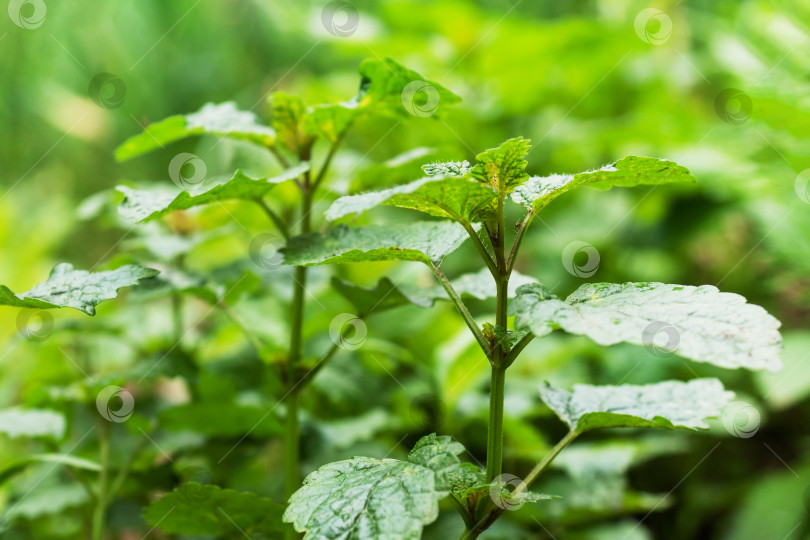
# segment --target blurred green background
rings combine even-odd
[[[491,532],[491,538],[807,538],[810,476],[810,329],[810,190],[810,95],[810,1],[637,2],[617,0],[562,2],[530,0],[354,1],[335,17],[339,28],[359,22],[346,37],[329,32],[322,19],[325,2],[228,0],[219,2],[122,0],[115,2],[45,2],[46,13],[23,4],[23,19],[0,16],[0,126],[0,282],[19,292],[44,279],[56,262],[69,261],[81,268],[100,268],[127,255],[137,237],[86,199],[125,180],[166,179],[166,167],[177,151],[193,151],[219,172],[267,169],[267,159],[236,144],[193,139],[123,165],[114,162],[113,149],[148,123],[229,99],[267,119],[266,95],[273,90],[296,93],[309,103],[350,98],[357,90],[357,66],[363,58],[390,56],[458,93],[464,101],[443,117],[410,122],[382,120],[357,126],[338,155],[331,184],[336,194],[416,178],[408,167],[378,175],[381,163],[414,148],[425,148],[423,161],[472,158],[477,153],[515,135],[533,139],[528,172],[540,175],[588,170],[631,154],[671,159],[693,171],[697,185],[570,193],[550,207],[528,235],[518,268],[564,296],[584,281],[565,270],[560,254],[574,241],[590,244],[599,253],[599,268],[587,281],[654,281],[715,285],[764,306],[784,323],[785,369],[776,375],[725,371],[628,346],[602,350],[583,339],[555,335],[533,343],[507,380],[506,470],[523,473],[563,431],[536,399],[536,386],[545,378],[566,387],[576,382],[611,384],[716,376],[756,409],[755,436],[734,436],[735,418],[718,421],[711,434],[666,434],[605,453],[605,462],[584,471],[561,467],[541,490],[554,493],[582,485],[576,505],[525,508]],[[432,428],[458,437],[479,459],[484,456],[488,368],[450,306],[427,311],[409,307],[369,321],[369,347],[337,359],[316,383],[303,443],[307,470],[345,455],[395,455]],[[55,334],[39,344],[23,339],[16,310],[0,310],[0,405],[51,403],[54,387],[69,388],[90,364],[95,373],[115,373],[144,359],[122,343],[160,341],[168,316],[164,305],[112,303],[101,308],[97,320],[57,312],[56,325],[77,324],[78,331]],[[224,357],[244,358],[237,331],[207,320],[203,309],[192,305],[199,327],[201,379],[220,373],[234,375],[235,394],[261,400],[251,382],[249,358],[222,368]],[[257,451],[216,471],[217,482],[278,498],[281,480],[270,473],[278,459],[278,443],[256,444]],[[76,537],[81,522],[68,505],[43,504],[26,515],[15,514],[9,538]],[[211,270],[244,253],[244,233],[208,241],[189,255],[190,266]],[[284,310],[266,301],[240,304],[239,311],[265,334],[284,336]],[[311,342],[321,341],[332,317],[349,307],[323,285],[312,318]],[[430,279],[408,264],[340,267],[341,276],[367,286],[392,272]],[[97,105],[90,84],[100,72],[122,78],[126,94],[115,109]],[[121,530],[139,530],[137,485],[130,500],[120,503]],[[0,502],[55,483],[31,477],[3,488]],[[478,268],[472,251],[461,251],[446,262],[449,276]],[[428,533],[437,539],[456,534],[457,518],[447,512]],[[0,439],[0,459],[33,451],[29,443]],[[142,485],[172,487],[144,457]],[[236,215],[249,230],[259,232],[262,217],[252,208]],[[366,221],[407,219],[401,210],[371,212]],[[202,222],[226,226],[232,218],[216,208]],[[120,334],[102,334],[107,323]]]

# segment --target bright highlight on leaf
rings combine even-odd
[[[124,161],[163,147],[171,143],[190,136],[207,134],[249,141],[266,147],[275,144],[276,134],[272,128],[260,124],[255,114],[251,112],[239,110],[233,101],[219,104],[208,103],[197,112],[186,115],[175,115],[150,125],[141,133],[128,139],[116,151],[115,156],[118,161]]]
[[[374,225],[362,227],[352,227],[338,226],[325,233],[313,233],[292,238],[283,250],[286,264],[300,266],[354,262],[397,260],[415,261],[438,265],[449,254],[456,250],[468,237],[463,227],[453,222],[418,222],[395,227]]]
[[[688,382],[670,381],[647,385],[596,386],[581,384],[574,385],[573,391],[569,392],[546,385],[540,388],[541,398],[572,430],[580,433],[599,428],[632,427],[656,427],[670,429],[682,428],[687,429],[708,428],[705,419],[720,416],[724,407],[730,403],[734,396],[734,392],[726,391],[718,379],[695,379]]]
[[[28,308],[45,309],[49,308],[70,307],[91,315],[95,315],[95,306],[104,301],[117,297],[117,291],[122,288],[137,285],[140,280],[152,277],[159,273],[155,270],[135,265],[126,265],[114,270],[93,273],[81,270],[74,270],[73,266],[67,263],[63,263],[56,266],[47,280],[24,293],[15,294],[7,287],[0,284],[0,305]]]
[[[48,437],[58,440],[64,436],[66,425],[64,416],[60,413],[51,410],[11,408],[0,410],[0,432],[9,438],[32,437]]]
[[[697,287],[656,283],[636,283],[616,284],[601,283],[583,285],[563,301],[548,295],[539,284],[521,286],[515,301],[510,307],[510,312],[516,315],[516,328],[529,328],[536,336],[543,336],[558,328],[573,334],[588,336],[598,344],[606,346],[624,342],[654,347],[664,347],[682,357],[727,368],[769,369],[773,371],[780,368],[781,337],[778,329],[781,323],[759,306],[746,303],[745,298],[737,294],[720,292],[716,287],[705,285]]]
[[[254,179],[237,170],[232,177],[210,182],[204,182],[197,186],[191,186],[185,190],[169,185],[148,189],[133,189],[123,186],[115,188],[125,196],[118,209],[120,215],[129,221],[137,223],[157,218],[171,212],[235,199],[248,200],[260,199],[276,185],[285,181],[293,179],[309,170],[309,163],[304,162],[285,171],[274,177],[263,179]]]
[[[304,540],[332,538],[355,540],[374,538],[390,538],[419,539],[424,526],[438,518],[438,502],[449,494],[451,474],[461,464],[457,456],[464,451],[464,447],[446,436],[432,434],[419,440],[406,461],[358,457],[325,465],[307,477],[303,485],[290,499],[284,518],[285,522],[293,523],[297,531],[306,533]]]
[[[622,187],[630,187],[639,185],[681,182],[695,182],[695,179],[687,169],[672,162],[655,158],[630,156],[596,170],[570,175],[553,175],[546,177],[532,177],[512,192],[511,197],[513,201],[528,208],[535,214],[557,197],[577,187],[584,186],[605,190],[615,186]]]

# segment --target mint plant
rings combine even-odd
[[[438,298],[453,302],[491,366],[490,402],[485,469],[460,460],[465,448],[448,436],[423,437],[405,460],[358,457],[325,465],[307,477],[302,487],[291,497],[283,518],[308,538],[420,538],[423,527],[437,519],[440,501],[448,498],[465,523],[463,538],[477,538],[509,508],[554,497],[529,490],[557,456],[580,435],[593,430],[619,427],[681,429],[707,428],[706,419],[719,416],[733,396],[716,378],[663,382],[647,385],[594,386],[580,383],[570,390],[539,385],[539,397],[568,427],[568,432],[522,480],[515,482],[503,470],[505,375],[531,341],[559,330],[587,337],[604,347],[621,342],[649,346],[662,322],[676,331],[678,344],[673,352],[685,358],[722,367],[777,370],[780,366],[780,323],[759,306],[746,303],[743,297],[706,285],[698,287],[657,283],[587,283],[562,300],[540,283],[515,271],[522,243],[534,218],[558,196],[583,185],[597,189],[695,181],[688,170],[668,160],[629,156],[599,169],[578,174],[530,177],[526,171],[530,141],[516,137],[478,155],[474,165],[466,161],[426,164],[424,178],[385,190],[341,197],[327,210],[327,219],[335,220],[383,205],[413,209],[443,220],[391,225],[337,226],[325,232],[293,236],[284,249],[285,263],[297,266],[390,260],[424,262],[432,271],[444,291],[403,288],[386,279],[370,291],[344,283],[337,288],[363,313],[370,304],[385,309],[411,302],[426,307]],[[480,256],[483,271],[450,280],[441,269],[442,261],[469,238]],[[478,323],[463,297],[494,298],[495,320]],[[510,235],[504,219],[506,204],[519,204],[526,212]]]

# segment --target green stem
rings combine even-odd
[[[503,421],[505,378],[506,368],[499,366],[493,366],[491,373],[490,404],[487,444],[487,461],[486,465],[487,481],[491,481],[502,474]]]
[[[471,530],[475,527],[475,522],[473,518],[470,514],[468,510],[463,503],[456,498],[456,496],[451,494],[450,498],[451,502],[461,516],[465,523],[466,531],[465,533]],[[462,536],[463,539],[466,536]]]
[[[571,443],[580,433],[575,430],[571,430],[564,438],[560,440],[550,452],[540,461],[517,487],[514,492],[515,495],[525,491],[530,485],[542,472],[546,470],[559,453]]]
[[[478,234],[469,223],[461,222],[477,250],[495,279],[497,280],[499,276],[499,273],[496,265],[480,238]]]
[[[468,327],[474,335],[477,341],[487,356],[490,357],[490,344],[477,324],[469,312],[467,308],[447,278],[438,266],[431,264],[432,269],[452,301],[459,311]]]
[[[511,365],[530,342],[534,339],[535,335],[530,332],[522,337],[518,343],[510,350],[506,357],[504,361],[504,366],[507,367],[511,366]]]
[[[285,434],[284,455],[285,481],[285,490],[288,498],[300,488],[299,466],[300,437],[298,415],[299,395],[298,388],[293,388],[289,392],[285,399],[286,409]]]
[[[183,308],[183,300],[180,294],[175,294],[171,296],[172,310],[173,330],[175,342],[179,344],[182,340],[184,335]]]
[[[312,190],[316,191],[324,179],[327,171],[336,152],[342,141],[343,137],[348,129],[331,145],[323,164],[312,185]]]
[[[513,269],[519,248],[526,231],[528,228],[530,221],[533,216],[531,211],[529,211],[521,223],[511,249],[507,262],[507,271],[511,274]]]
[[[104,535],[105,517],[108,500],[107,487],[107,481],[109,462],[109,451],[108,426],[102,421],[98,422],[99,436],[99,459],[101,467],[99,474],[99,486],[92,519],[92,540],[102,540]]]
[[[290,236],[288,224],[261,198],[257,198],[253,200],[260,206],[282,235],[286,241]]]

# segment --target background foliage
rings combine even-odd
[[[229,174],[238,166],[255,175],[274,173],[269,157],[235,142],[191,138],[148,157],[117,165],[113,149],[147,123],[229,99],[267,119],[269,91],[297,93],[310,103],[348,98],[356,93],[357,66],[364,57],[392,57],[458,93],[464,101],[441,117],[408,123],[394,118],[356,125],[335,162],[334,195],[416,179],[421,162],[467,158],[518,134],[531,139],[530,174],[585,171],[629,154],[664,157],[690,168],[698,184],[570,194],[549,207],[525,244],[517,268],[564,296],[585,281],[654,281],[713,285],[742,294],[783,320],[785,369],[778,374],[728,372],[627,345],[601,349],[582,338],[553,335],[533,342],[507,381],[506,470],[528,470],[562,431],[535,390],[544,379],[566,389],[576,382],[641,384],[668,378],[718,377],[756,410],[717,422],[711,435],[666,433],[629,443],[586,441],[606,448],[590,469],[569,458],[539,488],[576,499],[528,505],[487,533],[486,538],[647,538],[800,538],[806,532],[810,455],[804,427],[810,414],[810,370],[807,363],[810,253],[808,199],[810,111],[809,3],[800,1],[636,2],[418,1],[353,1],[360,23],[350,36],[333,36],[322,24],[323,3],[239,0],[212,2],[49,3],[41,27],[24,30],[5,17],[0,22],[0,118],[5,134],[0,150],[0,282],[20,292],[40,281],[63,259],[83,269],[115,267],[143,251],[148,237],[121,224],[110,210],[111,189],[122,180],[161,179],[175,154],[190,151],[204,158],[210,174]],[[98,388],[119,383],[135,395],[136,411],[113,436],[114,462],[132,459],[132,473],[110,511],[111,530],[142,536],[148,529],[139,510],[158,494],[191,479],[281,500],[280,446],[270,421],[222,459],[257,413],[275,406],[277,385],[232,322],[203,303],[186,302],[182,347],[173,347],[171,301],[140,292],[99,307],[97,319],[59,311],[40,339],[26,339],[27,312],[0,310],[0,405],[58,409],[68,417],[66,437],[0,440],[0,464],[7,468],[22,456],[59,449],[91,460],[98,452],[91,416]],[[434,431],[455,435],[478,460],[485,454],[488,369],[451,305],[429,310],[407,307],[374,316],[362,347],[341,353],[321,372],[307,401],[302,452],[306,470],[355,455],[403,457],[419,436]],[[86,526],[80,474],[47,463],[18,473],[0,489],[6,538],[78,538]],[[171,230],[201,240],[184,258],[189,269],[222,273],[267,226],[258,208],[231,203],[167,219]],[[281,352],[285,343],[287,272],[278,270],[241,284],[249,292],[233,306],[242,320]],[[328,287],[329,270],[316,269],[310,292],[306,347],[323,351],[332,318],[354,308]],[[340,277],[369,286],[385,275],[431,284],[420,264],[339,266]],[[561,254],[573,242],[585,242],[599,253],[598,271],[583,279],[566,270]],[[90,82],[101,72],[122,78],[127,92],[117,108],[95,104]],[[470,245],[445,262],[448,276],[478,269]],[[449,510],[426,533],[442,539],[459,524]],[[376,209],[360,221],[411,220],[406,210]],[[384,167],[385,161],[413,148],[426,148],[420,158],[399,167]],[[663,11],[666,18],[637,25],[639,13],[650,7]],[[571,485],[600,486],[576,496]],[[491,314],[492,306],[481,301],[477,315]],[[294,191],[277,190],[278,197],[294,200]]]

